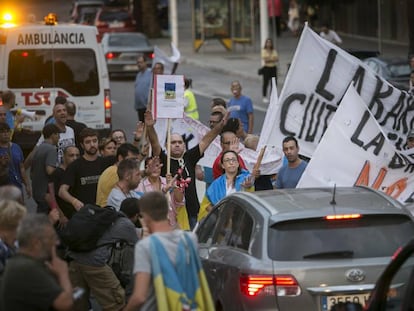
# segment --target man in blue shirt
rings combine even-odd
[[[298,155],[299,151],[298,143],[296,139],[292,136],[287,136],[283,141],[283,151],[288,162],[286,166],[285,164],[279,171],[276,182],[276,189],[295,188],[301,177],[308,163],[300,159]]]
[[[231,84],[231,89],[233,96],[228,103],[227,108],[230,113],[230,118],[240,119],[243,125],[244,131],[249,134],[253,133],[254,118],[253,115],[253,107],[252,100],[248,97],[241,94],[242,89],[241,85],[239,81],[233,81]]]
[[[142,55],[137,58],[138,71],[135,82],[135,103],[134,107],[138,114],[138,120],[144,122],[144,114],[147,109],[149,91],[151,86],[152,72],[148,67],[147,69],[147,64],[145,59]]]

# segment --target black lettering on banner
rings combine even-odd
[[[332,105],[328,104],[327,103],[326,107],[325,107],[327,112],[325,118],[324,117],[324,122],[323,135],[327,129],[328,125],[328,122],[331,115],[337,110],[337,106]]]
[[[361,92],[363,84],[365,77],[365,73],[366,73],[365,69],[361,66],[359,66],[356,71],[352,79],[354,88],[355,88],[358,94],[361,94]]]
[[[194,137],[194,136],[191,132],[190,135],[187,136],[187,134],[183,134],[182,137],[184,141],[186,148],[186,150],[189,150],[189,143]]]
[[[374,116],[376,120],[379,120],[383,114],[384,108],[383,101],[382,103],[381,99],[385,99],[391,95],[393,91],[393,87],[388,85],[385,86],[387,86],[387,90],[383,92],[381,92],[382,87],[384,83],[377,75],[376,79],[377,79],[376,87],[373,95],[370,102],[369,101],[368,107],[371,112]],[[373,109],[376,108],[375,110]]]
[[[389,119],[394,119],[393,125],[392,126],[393,130],[398,131],[403,127],[404,127],[404,132],[408,131],[406,124],[406,120],[402,120],[403,111],[407,110],[407,108],[405,104],[405,101],[406,93],[400,91],[400,95],[397,101],[393,106],[385,115],[382,121],[379,121],[379,124],[382,126],[386,125]]]
[[[375,146],[373,153],[376,155],[378,155],[382,148],[384,144],[385,140],[385,138],[381,132],[380,132],[367,144],[364,147],[363,145],[363,149],[367,151],[371,146]]]
[[[281,106],[280,121],[280,130],[283,135],[288,136],[294,136],[297,134],[294,132],[289,131],[286,127],[286,122],[288,118],[288,112],[291,104],[295,102],[300,102],[298,103],[302,105],[305,102],[306,98],[305,94],[294,93],[294,94],[289,95],[284,101]]]
[[[414,163],[412,158],[410,161],[410,158],[404,154],[395,152],[393,157],[388,165],[389,168],[394,169],[399,169],[404,168],[404,172],[407,173],[413,173],[414,171]],[[413,156],[411,153],[410,157],[413,158]]]
[[[315,104],[314,104],[310,118],[309,124],[307,132],[305,139],[305,141],[309,141],[311,142],[315,141],[315,136],[320,124],[321,117],[326,105],[323,101],[321,104],[319,99],[316,99]],[[315,118],[315,114],[320,103],[320,105],[319,111],[316,117]]]
[[[326,61],[325,66],[320,79],[316,87],[315,91],[327,100],[331,102],[334,98],[334,95],[327,90],[325,88],[329,80],[332,70],[333,65],[335,61],[336,57],[338,53],[335,49],[330,49]]]
[[[355,131],[351,137],[351,141],[355,144],[361,147],[362,147],[364,143],[358,138],[362,131],[362,130],[367,123],[370,118],[370,114],[369,112],[365,110],[363,115],[362,116],[361,120],[358,125]]]

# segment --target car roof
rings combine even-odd
[[[379,62],[385,65],[396,64],[401,64],[403,63],[409,65],[408,60],[404,58],[400,57],[369,57],[371,58],[367,58],[363,61],[367,61],[372,60],[378,62]]]
[[[320,217],[337,214],[352,214],[356,213],[364,215],[371,214],[399,214],[406,215],[412,218],[410,213],[397,201],[378,191],[365,187],[337,187],[335,191],[335,204],[332,204],[334,188],[313,188],[285,189],[254,192],[255,193],[239,192],[231,195],[234,196],[244,196],[254,205],[259,202],[269,213],[271,219],[270,224],[277,222],[296,219]]]

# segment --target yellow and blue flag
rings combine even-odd
[[[193,242],[186,232],[183,232],[183,236],[178,245],[175,266],[171,261],[164,247],[159,239],[154,235],[150,236],[151,246],[152,272],[158,310],[173,311],[206,311],[215,310],[214,306],[204,272],[195,246]]]

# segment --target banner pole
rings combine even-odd
[[[167,169],[166,171],[167,175],[171,174],[170,168],[171,164],[170,162],[171,160],[171,135],[170,131],[171,127],[171,120],[172,119],[168,118],[167,123]]]

